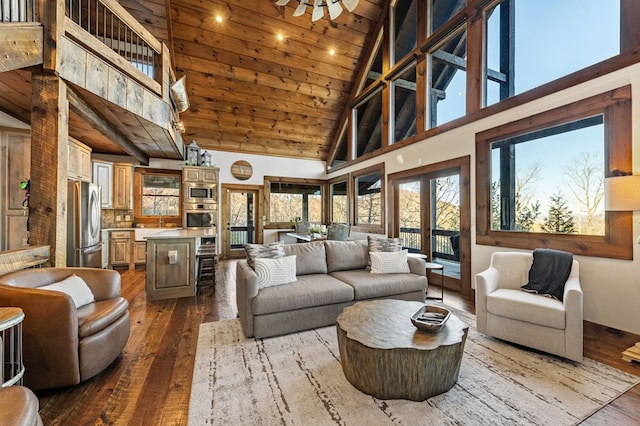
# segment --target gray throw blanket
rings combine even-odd
[[[533,263],[529,271],[529,282],[521,288],[527,291],[550,296],[561,301],[563,300],[564,286],[571,272],[573,259],[573,255],[568,252],[549,249],[535,249],[533,252]]]

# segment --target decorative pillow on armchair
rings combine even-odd
[[[402,251],[402,238],[380,238],[369,236],[367,237],[368,243],[368,247],[369,253],[374,252],[397,252]],[[371,257],[369,257],[366,269],[371,271]]]
[[[266,244],[245,244],[244,248],[246,253],[247,262],[252,269],[255,269],[255,259],[260,258],[279,258],[285,256],[284,247],[284,242],[282,241]]]
[[[79,308],[95,301],[94,295],[84,280],[80,277],[74,274],[69,277],[61,281],[44,286],[38,287],[39,290],[57,291],[69,295],[72,299],[76,307]]]

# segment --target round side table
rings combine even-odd
[[[432,300],[436,300],[443,301],[444,289],[444,268],[442,264],[431,262],[425,262],[425,268],[428,270],[439,270],[441,273],[441,285],[440,283],[441,294],[439,298],[437,297],[427,297],[427,299]]]
[[[25,370],[22,355],[22,323],[24,316],[22,309],[15,307],[4,307],[0,309],[0,387],[7,387],[16,384],[22,384],[22,380]]]

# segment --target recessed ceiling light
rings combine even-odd
[[[280,33],[277,34],[277,39],[278,41],[282,41],[284,40],[284,36]]]
[[[336,52],[335,51],[333,48],[329,50],[329,54],[330,56],[334,56]]]
[[[215,18],[216,22],[221,23],[223,22],[223,17],[221,15],[217,15]]]

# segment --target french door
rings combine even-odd
[[[393,222],[391,232],[395,236],[401,237],[405,248],[412,252],[426,255],[428,261],[443,265],[445,286],[471,294],[470,275],[470,243],[469,239],[470,217],[470,194],[468,174],[469,169],[467,157],[390,175],[392,193],[391,197]],[[439,286],[441,278],[438,272],[428,277]]]

